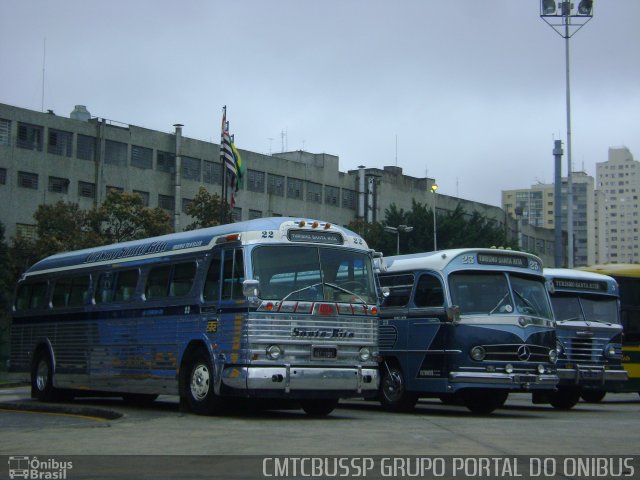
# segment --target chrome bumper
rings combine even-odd
[[[560,380],[565,381],[570,381],[576,384],[576,385],[584,382],[591,383],[596,383],[603,384],[607,382],[618,381],[628,381],[628,374],[624,369],[614,370],[607,370],[603,367],[593,366],[584,366],[578,365],[577,368],[573,368],[569,369],[565,368],[558,368],[557,370]]]
[[[484,372],[451,372],[449,378],[450,382],[455,383],[476,383],[499,384],[505,384],[517,386],[522,385],[528,385],[545,386],[554,387],[559,381],[559,377],[555,374],[538,374],[516,373],[506,374],[508,373]]]
[[[350,391],[356,393],[377,390],[379,381],[378,370],[374,368],[355,367],[331,368],[296,367],[292,366],[270,367],[234,367],[226,368],[222,374],[222,383],[226,386],[236,389],[263,390],[280,390],[287,393],[293,390],[329,390]]]

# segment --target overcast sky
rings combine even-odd
[[[174,123],[183,123],[185,136],[219,143],[222,105],[227,105],[230,127],[239,148],[264,153],[301,149],[340,156],[340,170],[398,164],[409,175],[435,178],[442,193],[500,206],[500,190],[530,187],[534,182],[553,182],[553,139],[566,140],[565,68],[564,40],[539,18],[539,0],[182,0],[108,0],[0,0],[0,102],[41,111],[44,61],[44,108],[67,117],[76,104],[84,104],[94,116],[172,133]],[[571,39],[573,168],[595,176],[595,163],[607,160],[608,147],[625,145],[640,160],[640,0],[594,0],[594,18]]]

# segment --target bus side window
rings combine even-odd
[[[99,278],[98,278],[96,294],[95,293],[96,298],[95,299],[97,304],[111,302],[113,298],[113,274],[110,272],[101,274]]]
[[[203,292],[203,297],[204,301],[218,301],[219,297],[220,283],[220,276],[221,262],[219,252],[215,252],[213,257],[206,276]]]
[[[420,277],[416,289],[414,297],[414,302],[417,307],[442,307],[444,304],[443,288],[439,280],[435,277],[431,275],[425,274]]]
[[[176,264],[173,268],[173,274],[169,289],[169,295],[173,297],[179,297],[187,295],[190,291],[194,281],[196,273],[196,266],[195,262],[190,262],[186,263]]]
[[[15,305],[16,311],[23,311],[29,309],[37,309],[46,308],[47,304],[46,294],[47,294],[47,282],[37,282],[39,283],[23,284],[18,290]]]
[[[55,281],[52,297],[52,304],[54,308],[66,306],[69,301],[70,292],[72,284],[72,278],[60,278]]]
[[[170,273],[171,267],[168,265],[156,267],[151,269],[147,277],[147,281],[145,289],[145,298],[149,300],[166,297],[167,296]]]
[[[85,304],[87,300],[89,295],[90,283],[90,275],[84,275],[82,276],[73,278],[71,284],[71,288],[69,293],[68,304],[70,306],[80,306]]]
[[[244,279],[243,253],[240,248],[235,250],[228,250],[224,252],[223,271],[223,286],[222,299],[234,299],[243,298],[242,291],[242,282]]]
[[[119,272],[118,273],[114,297],[114,301],[127,301],[132,299],[136,289],[139,273],[137,269]]]

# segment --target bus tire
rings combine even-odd
[[[561,387],[555,392],[549,393],[549,402],[554,408],[562,410],[568,410],[574,407],[578,402],[580,398],[580,390],[577,388],[573,388]]]
[[[52,402],[60,400],[60,392],[53,387],[53,362],[49,351],[45,348],[41,348],[35,354],[31,372],[31,381],[32,397],[45,402]]]
[[[585,402],[590,403],[598,403],[605,397],[606,393],[605,391],[595,390],[587,390],[581,392],[581,397]]]
[[[508,397],[508,391],[499,389],[469,389],[462,392],[462,397],[464,404],[468,410],[475,414],[487,415],[504,405]]]
[[[219,412],[222,405],[222,399],[214,393],[214,372],[210,356],[204,349],[197,349],[186,362],[186,375],[184,388],[187,404],[191,412],[202,415],[210,415]]]
[[[380,386],[380,401],[383,408],[389,411],[409,411],[413,409],[418,399],[418,394],[406,391],[406,382],[401,369],[397,364],[387,362],[381,367],[382,375]]]
[[[308,399],[306,400],[301,400],[300,404],[305,413],[310,416],[317,417],[321,417],[329,415],[336,407],[338,403],[338,399]]]

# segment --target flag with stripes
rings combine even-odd
[[[223,110],[222,126],[220,150],[220,155],[223,168],[227,168],[227,176],[229,180],[229,184],[235,187],[236,181],[237,179],[235,163],[231,141],[229,133],[229,126],[226,117],[226,105]]]

